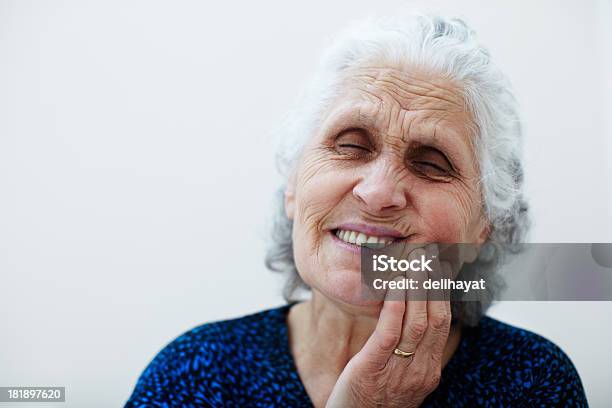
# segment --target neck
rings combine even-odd
[[[322,295],[315,292],[310,300],[296,305],[290,310],[289,319],[289,326],[291,334],[293,353],[298,356],[304,352],[310,355],[315,355],[322,358],[319,362],[327,362],[336,367],[341,371],[348,362],[363,346],[373,331],[376,325],[377,317],[360,315],[357,310],[352,310],[328,300]]]

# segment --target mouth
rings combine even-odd
[[[394,242],[404,238],[394,231],[369,227],[361,228],[357,226],[355,227],[344,226],[330,231],[336,238],[346,244],[354,246],[358,248],[365,244],[372,244],[379,248],[388,246]]]

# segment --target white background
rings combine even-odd
[[[355,17],[395,12],[405,1],[212,2],[198,1],[0,1],[0,385],[66,385],[69,407],[119,407],[126,401],[141,371],[155,354],[177,335],[203,322],[238,316],[281,304],[280,278],[263,267],[273,193],[279,181],[274,168],[271,132],[314,67],[327,38]],[[454,2],[434,2],[442,11],[456,11],[470,22],[511,77],[523,109],[526,132],[526,176],[535,224],[531,238],[537,242],[612,242],[612,79],[612,1],[552,1]],[[612,303],[511,303],[497,305],[490,314],[507,322],[536,331],[558,343],[574,361],[582,377],[592,407],[610,406],[612,377]]]

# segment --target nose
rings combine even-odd
[[[405,208],[407,204],[406,190],[401,176],[387,163],[380,161],[367,169],[353,189],[353,194],[370,212],[382,212],[392,210],[399,210]]]

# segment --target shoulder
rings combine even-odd
[[[470,344],[466,348],[472,362],[471,367],[475,373],[479,373],[489,378],[496,378],[501,387],[505,389],[507,395],[512,395],[523,401],[528,401],[532,405],[546,403],[553,406],[586,406],[586,399],[581,381],[575,366],[565,352],[553,342],[533,332],[510,325],[489,317],[484,317],[476,328],[466,329],[466,338]]]
[[[560,347],[548,339],[540,335],[525,329],[519,328],[514,326],[489,317],[483,318],[476,331],[477,340],[481,348],[487,352],[499,357],[509,357],[513,360],[525,360],[530,366],[535,367],[542,365],[549,367],[552,365],[568,368],[575,368],[570,359]]]
[[[162,349],[142,373],[126,407],[133,407],[169,401],[185,406],[220,405],[228,389],[227,382],[233,380],[235,371],[243,361],[268,361],[270,353],[279,348],[282,341],[279,331],[286,330],[286,311],[288,305],[238,318],[204,324],[182,334]]]
[[[218,346],[231,347],[236,344],[241,344],[248,338],[249,342],[262,343],[267,343],[278,336],[277,330],[286,325],[286,305],[237,318],[207,323],[190,330],[178,337],[164,348],[156,358],[161,360],[172,355],[199,354],[204,346],[214,348]]]

